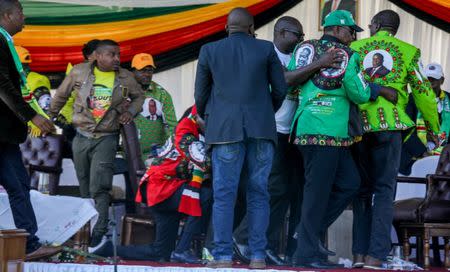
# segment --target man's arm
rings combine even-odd
[[[311,76],[322,68],[328,68],[330,67],[335,68],[339,68],[341,63],[343,60],[343,55],[338,54],[339,50],[333,49],[328,51],[324,54],[317,60],[308,65],[301,67],[291,71],[285,71],[284,74],[286,82],[290,87],[295,87],[302,84],[308,80]]]
[[[437,110],[437,104],[435,94],[427,78],[421,74],[419,66],[420,58],[420,51],[418,48],[410,64],[407,69],[407,81],[411,88],[413,97],[416,105],[419,110],[422,114],[428,131],[437,134],[439,131],[439,116]]]
[[[195,102],[199,116],[203,118],[204,116],[206,105],[210,97],[212,89],[212,76],[210,68],[208,63],[206,46],[202,46],[201,50],[200,50],[197,68],[195,83],[195,90],[194,94]]]
[[[24,123],[31,120],[36,114],[36,113],[31,107],[23,98],[20,90],[17,90],[13,83],[11,81],[9,74],[9,70],[6,61],[9,57],[7,51],[2,47],[0,47],[0,59],[3,61],[0,61],[0,99],[8,106],[10,110],[14,112]]]
[[[61,84],[57,89],[54,96],[51,101],[50,109],[49,110],[49,114],[50,118],[54,118],[58,115],[60,111],[66,103],[69,97],[71,96],[73,89],[75,86],[74,74],[75,70],[71,70],[71,72],[66,76]]]
[[[365,80],[360,70],[359,63],[359,55],[355,52],[351,57],[348,63],[344,77],[343,81],[343,85],[346,91],[348,97],[353,103],[357,104],[361,104],[369,101],[371,97],[371,89],[369,85]]]
[[[269,65],[268,69],[269,73],[269,82],[271,86],[271,91],[272,101],[273,107],[275,112],[280,108],[286,95],[287,91],[287,86],[283,74],[283,69],[273,46],[271,46],[271,51],[269,57]]]

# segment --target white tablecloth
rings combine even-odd
[[[41,242],[55,244],[62,244],[71,237],[91,219],[91,226],[95,225],[98,215],[92,199],[84,199],[75,197],[63,196],[50,196],[31,189],[30,194],[33,209],[34,209],[38,225],[38,230],[36,234],[40,239]],[[13,219],[9,203],[8,196],[0,186],[0,229],[12,229],[16,228]]]

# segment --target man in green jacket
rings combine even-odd
[[[309,40],[298,45],[294,53],[288,68],[292,70],[309,64],[331,50],[338,50],[343,60],[339,68],[324,68],[312,75],[310,79],[298,86],[300,90],[298,106],[291,129],[291,141],[297,145],[303,157],[305,173],[304,198],[302,205],[301,219],[297,229],[298,238],[295,256],[298,266],[321,269],[338,267],[328,262],[324,250],[320,245],[320,237],[324,226],[330,225],[349,204],[358,191],[360,180],[355,163],[350,153],[349,146],[355,141],[355,137],[362,135],[362,129],[358,129],[358,113],[355,104],[366,103],[369,99],[377,99],[378,95],[387,92],[376,85],[366,83],[359,66],[359,55],[351,50],[348,46],[356,37],[356,33],[363,30],[355,24],[351,14],[347,11],[338,10],[329,14],[325,19],[325,33],[320,40]],[[337,188],[336,192],[331,193],[333,187]]]
[[[384,10],[373,16],[370,26],[371,37],[354,42],[351,46],[361,57],[359,61],[362,70],[373,72],[364,75],[367,81],[396,89],[398,93],[398,103],[394,104],[382,98],[359,106],[365,134],[362,141],[358,146],[357,153],[363,187],[353,206],[354,215],[353,236],[353,245],[354,263],[358,266],[363,266],[369,268],[381,268],[391,248],[391,241],[390,236],[393,217],[393,203],[399,166],[402,141],[402,136],[408,133],[415,125],[405,112],[405,108],[408,102],[407,83],[411,88],[413,98],[418,108],[423,115],[430,136],[435,137],[434,134],[439,132],[439,121],[434,93],[427,78],[423,75],[420,60],[420,50],[413,46],[394,37],[398,29],[400,22],[399,14],[391,10]],[[382,66],[373,67],[373,58],[376,54],[383,56],[383,66],[389,69],[388,73],[378,73],[374,70]]]
[[[141,53],[134,56],[132,60],[131,67],[137,81],[141,86],[145,93],[146,99],[144,103],[143,110],[140,114],[136,116],[135,120],[140,136],[139,140],[141,145],[142,157],[144,161],[152,154],[152,145],[163,145],[168,138],[174,131],[177,121],[171,95],[161,86],[152,80],[154,69],[156,68],[152,55],[145,53]]]

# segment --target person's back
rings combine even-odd
[[[284,92],[279,92],[279,86],[284,85],[281,65],[274,50],[272,43],[256,39],[243,32],[231,33],[228,38],[205,45],[202,49],[199,60],[199,67],[209,66],[213,83],[210,97],[195,96],[197,101],[209,100],[204,111],[206,122],[216,125],[207,127],[205,136],[207,144],[240,141],[247,137],[267,138],[276,141],[276,135],[274,113],[280,106],[284,97]],[[276,78],[271,77],[271,68],[278,69],[280,77]],[[275,81],[277,88],[271,93],[269,85]],[[196,89],[201,88],[202,81],[197,77]]]
[[[405,130],[414,126],[414,123],[406,113],[406,107],[408,103],[408,93],[407,84],[410,84],[412,91],[412,95],[418,108],[430,122],[431,129],[437,133],[439,125],[437,115],[435,98],[427,79],[423,74],[422,68],[420,62],[420,49],[395,37],[387,31],[379,31],[370,38],[363,39],[352,43],[351,48],[361,55],[361,64],[365,69],[371,66],[371,60],[373,55],[378,52],[384,56],[384,65],[390,70],[387,75],[380,77],[370,77],[370,75],[365,74],[366,80],[385,86],[392,87],[398,91],[398,103],[395,105],[383,98],[359,106],[363,116],[367,116],[367,119],[363,117],[365,132],[371,132],[389,130]]]
[[[251,254],[250,268],[265,268],[265,260],[266,232],[269,214],[269,196],[266,188],[274,152],[274,144],[277,140],[275,121],[275,111],[281,106],[287,89],[281,64],[271,43],[254,39],[253,18],[248,11],[242,8],[235,8],[228,16],[226,27],[229,33],[229,37],[220,41],[203,46],[200,52],[195,85],[195,99],[199,115],[204,117],[206,125],[205,142],[212,145],[213,186],[214,192],[213,216],[214,238],[215,247],[213,253],[215,260],[207,265],[212,268],[232,267],[232,236],[233,208],[242,169],[245,163],[249,174],[247,195],[250,235],[249,243]]]

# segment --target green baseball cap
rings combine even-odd
[[[356,24],[351,13],[349,11],[345,10],[336,10],[326,15],[323,27],[334,26],[348,26],[355,30],[356,32],[360,32],[364,31],[362,28],[357,25]]]

